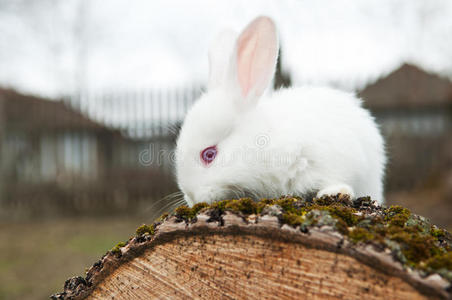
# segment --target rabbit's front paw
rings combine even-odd
[[[345,194],[350,196],[350,200],[354,198],[354,192],[351,186],[350,186],[346,184],[338,184],[334,185],[331,185],[326,187],[322,189],[317,193],[317,197],[319,198],[323,196],[335,196],[338,194]]]

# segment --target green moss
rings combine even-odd
[[[322,206],[327,206],[337,203],[333,200],[336,200],[332,197],[326,196],[319,198],[314,198],[313,201],[316,204]]]
[[[255,202],[250,198],[240,198],[242,199],[232,200],[225,204],[225,208],[234,211],[241,212],[246,215],[252,214],[256,214],[257,212],[257,206]]]
[[[198,203],[193,206],[191,210],[192,210],[192,215],[194,216],[198,214],[198,212],[199,212],[205,208],[209,207],[209,204],[208,204],[204,202],[200,202],[202,203]]]
[[[397,214],[408,214],[409,217],[410,211],[408,209],[401,207],[403,206],[396,205],[392,205],[387,209],[386,208],[385,213],[391,216],[393,216]]]
[[[121,252],[120,248],[124,247],[125,245],[126,247],[126,243],[124,242],[119,242],[118,244],[113,247],[110,251],[114,254],[117,255],[121,254]]]
[[[446,253],[442,253],[432,257],[426,261],[425,262],[425,267],[431,269],[435,270],[444,269],[442,268],[452,271],[452,252],[448,252]]]
[[[198,213],[202,210],[209,207],[209,204],[202,202],[203,203],[198,203],[196,204],[191,208],[185,205],[179,206],[179,207],[175,209],[175,216],[186,221],[193,220],[191,219],[195,218]]]
[[[375,240],[375,235],[368,230],[363,228],[357,227],[350,231],[348,236],[353,243],[364,242],[364,243],[369,242]]]
[[[223,201],[218,201],[211,204],[210,207],[210,208],[219,210],[222,214],[224,212],[226,205],[232,200],[221,200]]]
[[[421,233],[430,235],[431,225],[427,219],[423,217],[411,214],[409,218],[405,223],[404,226],[407,227],[415,227]]]
[[[288,224],[295,227],[301,225],[305,220],[306,219],[302,216],[295,213],[289,212],[282,215],[283,222],[286,224]]]
[[[157,222],[162,222],[170,215],[167,213],[165,213],[161,215],[157,220]]]
[[[430,230],[430,234],[434,237],[438,239],[439,238],[444,238],[446,235],[446,231],[442,229],[437,228],[436,226],[432,226]]]
[[[277,205],[278,205],[285,211],[293,213],[299,213],[299,211],[295,208],[294,204],[297,200],[298,202],[298,198],[290,197],[284,197],[280,199],[278,199],[273,203]]]
[[[325,204],[325,202],[316,202],[316,204],[306,206],[300,209],[301,212],[309,212],[314,210],[318,210],[327,212],[333,218],[344,223],[348,227],[358,224],[363,218],[356,215],[356,211],[354,208],[342,206],[336,203],[331,205],[320,205],[317,203],[321,203]],[[322,224],[319,225],[330,225],[328,224]]]
[[[340,219],[344,221],[349,227],[352,226],[356,225],[360,219],[357,215],[355,215],[356,211],[355,209],[347,207],[337,206],[331,206],[328,210],[331,212],[332,216]]]
[[[266,199],[261,199],[260,201],[256,203],[256,210],[258,214],[262,212],[262,211],[266,206],[270,206],[275,204],[275,199],[271,199],[265,198]]]
[[[422,235],[417,233],[400,232],[390,236],[390,239],[399,243],[401,247],[402,252],[407,259],[407,263],[413,266],[421,262],[441,253],[440,249],[435,243],[436,239],[434,237],[426,235]]]
[[[400,206],[391,206],[390,208],[385,210],[386,215],[385,220],[389,222],[389,224],[395,226],[404,227],[406,222],[407,222],[410,217],[411,213],[409,210]]]
[[[183,205],[175,209],[175,216],[181,219],[185,220],[189,220],[193,218],[194,216],[192,209],[187,206]]]
[[[153,225],[146,225],[144,224],[142,225],[136,229],[136,236],[145,235],[143,234],[149,233],[147,234],[153,235],[155,231],[155,229]]]
[[[344,220],[340,219],[338,219],[338,221],[335,226],[335,227],[338,231],[344,235],[348,236],[349,230],[347,224]]]

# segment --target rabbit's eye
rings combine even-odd
[[[215,158],[217,154],[217,147],[215,146],[211,146],[206,148],[201,152],[200,156],[202,160],[205,164],[210,164]]]

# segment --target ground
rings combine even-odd
[[[45,299],[55,292],[62,290],[65,279],[72,276],[84,274],[85,268],[91,265],[97,260],[118,241],[127,239],[141,223],[136,219],[119,218],[83,219],[72,219],[45,221],[33,221],[17,223],[0,223],[0,299]]]

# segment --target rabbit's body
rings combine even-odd
[[[266,53],[251,60],[251,67],[244,68],[245,79],[241,78],[240,37],[237,48],[240,57],[232,55],[232,61],[238,60],[238,67],[222,68],[221,80],[210,80],[219,83],[209,86],[209,91],[199,99],[188,113],[180,134],[177,147],[177,171],[178,183],[189,204],[204,201],[209,202],[229,197],[237,197],[251,194],[256,197],[278,197],[282,195],[302,195],[307,193],[330,194],[345,193],[351,196],[369,196],[381,202],[383,198],[382,181],[385,163],[384,142],[370,113],[361,107],[361,101],[351,94],[328,88],[305,87],[279,90],[268,96],[261,96],[268,82],[267,72],[273,73],[275,57]],[[260,58],[261,62],[256,66],[267,65],[266,69],[255,74],[249,74]],[[214,148],[213,161],[203,156],[208,148]],[[267,18],[251,23],[260,31],[259,22],[268,22]],[[271,28],[266,28],[265,34],[271,34]],[[245,30],[242,36],[247,34],[253,36]],[[243,55],[248,55],[246,48]]]
[[[246,136],[241,134],[237,138],[236,144],[252,141],[257,151],[276,155],[262,156],[270,159],[273,176],[277,176],[281,189],[275,195],[293,194],[300,195],[307,193],[320,191],[334,185],[345,184],[352,187],[355,196],[370,196],[375,199],[383,200],[381,179],[384,163],[383,140],[368,111],[361,107],[361,101],[351,94],[323,87],[302,87],[298,88],[279,90],[267,99],[262,99],[255,110],[243,117],[237,128],[237,132],[247,132]],[[272,187],[275,178],[268,178],[264,186]],[[265,181],[264,175],[260,180]]]

